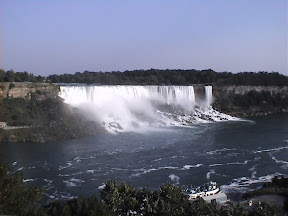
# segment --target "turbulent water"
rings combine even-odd
[[[215,111],[211,106],[212,100],[212,86],[203,86],[203,95],[199,94],[195,94],[193,86],[107,86],[97,86],[83,85],[81,86],[61,86],[59,96],[63,98],[65,102],[80,109],[91,120],[97,121],[101,125],[109,132],[117,132],[141,130],[150,127],[177,126],[191,125],[197,123],[209,122],[225,120],[233,120],[233,117]]]
[[[145,187],[149,189],[158,189],[160,185],[167,182],[182,187],[192,185],[197,186],[211,180],[216,181],[231,199],[239,199],[240,193],[259,186],[264,182],[269,181],[274,175],[287,174],[288,166],[287,156],[288,152],[288,118],[287,114],[281,114],[254,118],[243,121],[229,121],[195,125],[190,127],[179,127],[153,128],[144,132],[127,132],[114,135],[109,133],[98,136],[53,143],[0,143],[0,158],[11,167],[12,171],[22,171],[28,185],[39,185],[45,187],[47,197],[65,199],[77,196],[87,196],[97,193],[109,179],[121,181],[125,181],[137,187]]]

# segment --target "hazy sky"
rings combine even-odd
[[[39,75],[44,75],[90,71],[119,71],[156,68],[161,69],[212,69],[216,71],[242,72],[247,71],[273,71],[282,73],[287,75],[287,0],[161,0],[67,0],[0,0],[1,50],[0,66],[5,70],[26,71]]]

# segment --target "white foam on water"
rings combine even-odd
[[[61,196],[61,200],[70,200],[76,198],[76,196],[73,196],[69,194],[65,195],[62,194]]]
[[[68,180],[67,180],[62,181],[66,184],[66,187],[73,187],[78,186],[76,184]]]
[[[281,146],[283,147],[268,149],[259,150],[255,151],[257,150],[253,151],[253,153],[259,153],[268,152],[279,151],[284,149],[288,149],[288,146]]]
[[[121,171],[128,171],[130,169],[122,168],[112,168],[112,170]]]
[[[57,200],[70,200],[74,198],[76,198],[76,197],[71,195],[70,193],[66,192],[58,192],[57,190],[55,191],[51,194],[46,194],[48,193],[44,194],[49,198]]]
[[[231,183],[226,185],[222,185],[220,189],[224,192],[230,193],[228,192],[244,192],[248,190],[250,185],[268,182],[270,182],[274,176],[284,175],[278,172],[276,173],[264,176],[258,177],[258,178],[253,176],[253,174],[251,178],[249,177],[242,177],[235,179],[233,179]]]
[[[48,179],[44,179],[44,181],[50,184],[54,181]]]
[[[55,199],[57,197],[54,195],[52,195],[45,193],[46,196],[51,199]]]
[[[28,169],[35,169],[37,167],[33,166],[29,166],[31,167],[28,167]]]
[[[62,181],[66,184],[66,187],[74,187],[78,185],[75,183],[83,183],[84,181],[80,179],[74,178],[75,177],[68,179],[70,180],[66,180]]]
[[[159,158],[154,160],[151,162],[155,162],[163,160],[163,158]]]
[[[139,173],[133,174],[132,175],[132,176],[136,176],[134,177],[142,175],[149,173],[153,171],[157,171],[165,169],[170,169],[174,170],[178,169],[178,167],[168,166],[164,166],[166,167],[153,168],[147,169],[143,168],[134,170],[132,170],[137,172],[140,171]]]
[[[73,177],[73,178],[70,179],[71,182],[81,183],[85,182],[83,180],[79,179]]]
[[[73,164],[71,162],[67,162],[66,165],[67,166],[59,166],[59,168],[57,169],[61,170],[71,167]]]
[[[216,154],[220,154],[221,152],[230,151],[237,150],[233,148],[234,149],[224,148],[223,149],[213,150],[215,151],[211,151],[205,152],[210,155]]]
[[[213,164],[209,165],[210,167],[221,166],[225,165],[227,164],[215,163],[217,164]]]
[[[97,171],[95,170],[87,170],[87,173],[92,173],[92,174]]]
[[[255,165],[248,170],[252,172],[251,176],[252,180],[254,178],[256,178],[257,171],[256,173],[256,167],[259,165],[257,164]]]
[[[70,174],[60,174],[57,176],[64,177],[68,177],[72,175]]]
[[[209,180],[211,176],[211,174],[215,174],[216,173],[214,169],[211,169],[206,175],[206,179],[208,179]]]
[[[81,156],[76,156],[73,160],[77,162],[81,162],[83,160],[88,160],[91,158],[79,157]]]
[[[243,162],[235,162],[221,163],[210,164],[209,167],[223,166],[228,165],[243,165],[247,164],[250,160],[246,160]]]
[[[150,172],[159,170],[160,169],[152,168],[150,169],[144,169],[134,170],[137,171],[142,171],[140,173],[132,174],[132,176],[138,176],[146,174]]]
[[[16,171],[20,171],[24,169],[24,167],[21,167],[16,170]]]
[[[32,182],[38,180],[36,179],[23,179],[23,182]]]
[[[197,164],[195,165],[184,165],[182,169],[183,170],[187,170],[192,168],[196,168],[201,166],[204,164]]]
[[[114,155],[120,153],[117,151],[107,151],[109,152],[104,152],[107,153],[109,155]]]
[[[228,165],[243,165],[247,164],[250,160],[246,160],[243,162],[232,162],[226,164]]]
[[[288,165],[288,161],[280,160],[279,161],[276,157],[271,154],[270,155],[273,161],[274,160],[277,164],[280,163],[281,163],[285,165]]]
[[[179,177],[174,174],[170,174],[172,175],[169,175],[170,180],[173,182],[176,182],[174,183],[178,185],[179,183],[180,177]]]
[[[106,185],[104,182],[102,185],[98,186],[98,189],[104,189]]]

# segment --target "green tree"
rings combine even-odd
[[[76,198],[69,200],[66,202],[55,201],[55,200],[50,203],[45,207],[46,213],[50,216],[82,216],[111,216],[116,215],[115,213],[110,210],[109,209],[107,205],[101,201],[100,201],[94,196],[92,196],[88,198],[81,198],[83,197]]]
[[[23,176],[17,173],[12,175],[7,167],[7,166],[0,162],[0,214],[25,215],[39,215],[44,214],[40,202],[42,198],[42,190],[37,187],[26,188],[25,184],[23,181]]]
[[[3,81],[10,82],[14,82],[15,80],[15,72],[12,70],[10,70],[6,72],[5,80]]]
[[[0,82],[4,82],[5,80],[5,75],[6,75],[4,70],[2,69],[0,69]]]

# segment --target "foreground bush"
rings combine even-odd
[[[0,214],[24,215],[37,215],[41,214],[41,210],[42,208],[40,202],[42,198],[42,190],[38,187],[32,187],[28,189],[25,187],[25,183],[23,181],[23,176],[17,173],[12,175],[9,170],[6,165],[5,165],[0,162]]]

